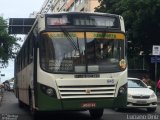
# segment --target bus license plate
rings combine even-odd
[[[96,103],[92,102],[90,103],[81,103],[81,107],[84,108],[92,108],[96,107]]]
[[[140,104],[146,104],[148,102],[144,100],[140,100],[135,103]]]

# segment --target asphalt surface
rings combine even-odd
[[[160,106],[160,98],[159,96],[157,101]]]
[[[160,106],[160,95],[158,95],[157,98],[157,102]],[[2,94],[0,94],[0,104],[1,106],[2,98]]]
[[[23,108],[19,108],[18,103],[18,101],[13,93],[14,92],[7,92],[7,90],[4,94],[0,108],[0,120],[33,120],[33,116],[30,115],[29,110],[27,107],[22,109]],[[147,114],[146,109],[128,109],[121,111],[118,112],[112,109],[105,109],[104,111],[103,118],[102,116],[101,120],[139,120],[145,119],[143,120],[159,120],[160,118],[160,106],[159,104],[155,113],[148,113]],[[47,113],[38,114],[36,120],[75,120],[92,120],[90,116],[88,111],[61,111],[57,112]],[[160,100],[160,97],[158,97],[158,100]],[[157,103],[160,104],[160,101]],[[139,119],[137,118],[134,117],[139,117]]]
[[[160,104],[160,95],[157,96],[157,102],[159,106]],[[2,98],[2,94],[0,94],[0,104],[1,106]]]

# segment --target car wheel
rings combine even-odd
[[[147,108],[147,111],[150,112],[155,112],[156,110],[156,108]]]
[[[102,117],[104,109],[92,109],[94,110],[89,110],[90,114],[90,116],[94,119],[100,119]]]

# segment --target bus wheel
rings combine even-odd
[[[29,90],[29,108],[31,115],[35,116],[36,112],[36,111],[33,107],[33,102],[31,92],[31,90]]]
[[[102,117],[104,109],[91,109],[93,110],[89,110],[90,114],[90,116],[94,119],[100,119]]]
[[[33,101],[31,96],[29,94],[29,105],[30,113],[33,119],[34,120],[38,120],[38,112],[36,111],[37,110],[33,108]]]

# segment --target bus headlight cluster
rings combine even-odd
[[[127,93],[127,84],[124,85],[119,88],[118,95],[122,95]]]
[[[51,97],[58,97],[56,95],[56,91],[52,88],[44,85],[40,85],[40,87],[43,93]]]
[[[45,90],[47,91],[46,92],[49,96],[53,96],[54,94],[53,89],[49,88]]]
[[[125,88],[124,87],[120,87],[119,92],[120,94],[124,94],[125,92]]]

